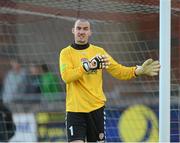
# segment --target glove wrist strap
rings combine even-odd
[[[90,71],[90,67],[88,59],[87,61],[84,61],[83,63],[83,67],[86,72],[89,72]]]
[[[138,76],[143,74],[144,70],[142,66],[136,65],[136,71],[138,72],[135,72],[135,75]]]

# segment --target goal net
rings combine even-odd
[[[73,42],[73,36],[71,32],[74,22],[78,18],[83,18],[87,19],[91,22],[93,34],[90,39],[90,43],[103,47],[116,61],[126,66],[140,65],[148,58],[159,59],[159,0],[68,0],[0,0],[0,7],[0,75],[2,99],[12,112],[14,121],[16,125],[16,132],[11,141],[21,142],[30,141],[66,141],[64,120],[65,118],[65,85],[60,76],[59,71],[59,54],[60,50]],[[106,111],[106,138],[108,142],[151,142],[158,142],[159,97],[159,77],[141,77],[128,81],[120,81],[113,78],[104,71],[104,84],[103,88],[107,98]],[[172,0],[172,8],[171,59],[171,133],[170,137],[172,142],[179,142],[179,109],[180,61],[179,30],[179,6],[180,2],[177,0]],[[18,77],[18,80],[12,79],[7,80],[7,76],[14,62],[18,62],[15,67],[19,67],[22,71],[21,75],[28,75],[26,82],[22,82],[24,79]],[[43,75],[50,74],[51,80],[47,80]],[[46,84],[41,83],[46,80]],[[5,87],[8,92],[5,93]],[[13,88],[19,88],[18,90]]]

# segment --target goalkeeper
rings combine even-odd
[[[66,125],[68,142],[92,142],[103,141],[105,140],[104,127],[104,109],[106,98],[103,92],[102,86],[103,82],[102,77],[102,70],[105,69],[114,77],[121,80],[128,80],[142,75],[153,76],[158,75],[159,70],[160,66],[158,61],[155,61],[151,59],[146,60],[141,66],[127,67],[120,64],[115,61],[103,48],[91,44],[87,41],[91,35],[91,31],[90,24],[87,20],[80,19],[75,22],[72,32],[74,35],[74,43],[67,47],[63,49],[60,53],[60,60],[59,58],[60,66],[60,71],[62,78],[66,84],[66,121]]]

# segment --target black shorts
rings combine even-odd
[[[105,118],[104,107],[102,107],[98,109],[89,113],[73,112],[67,112],[66,117],[66,124],[67,136],[68,142],[77,140],[81,140],[89,142],[103,141],[105,140],[104,127]]]

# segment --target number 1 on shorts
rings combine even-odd
[[[73,136],[74,135],[73,130],[73,126],[70,126],[69,128],[71,136]]]

